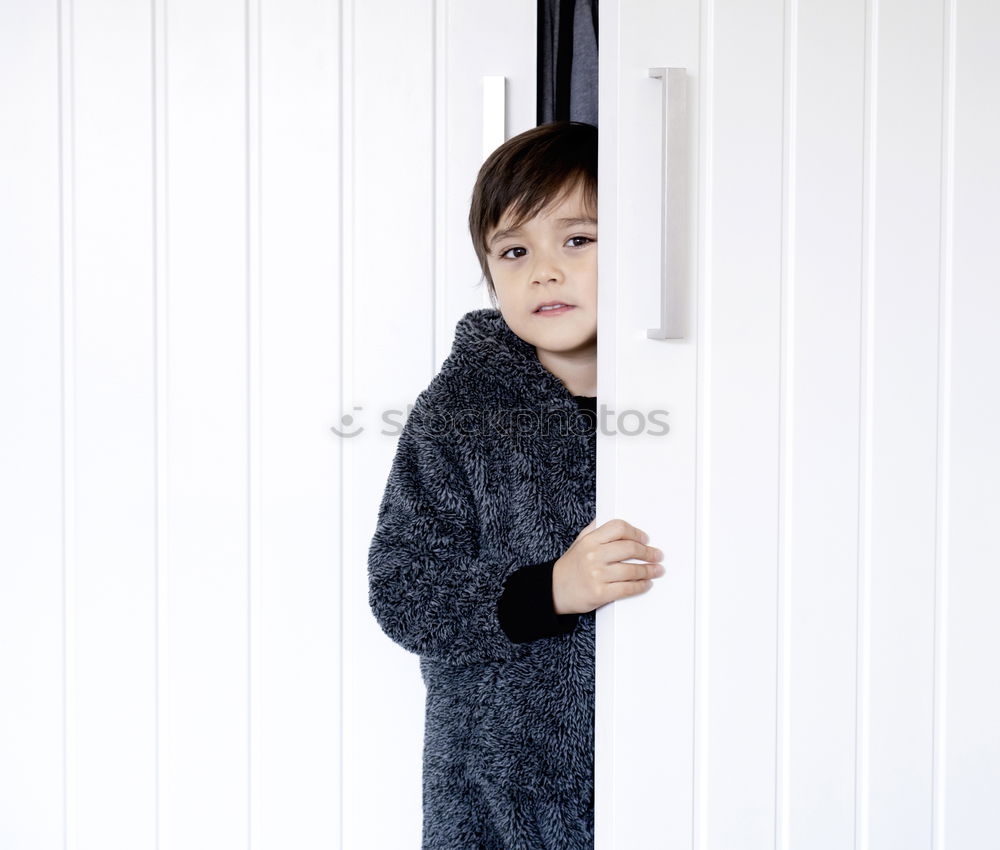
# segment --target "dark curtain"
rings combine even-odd
[[[571,120],[598,125],[598,0],[538,0],[537,35],[537,125],[556,120]]]

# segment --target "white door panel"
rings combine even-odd
[[[688,135],[691,167],[697,164],[697,116],[698,22],[697,3],[677,3],[656,7],[625,4],[601,7],[600,105],[600,353],[598,397],[606,412],[598,438],[598,523],[618,516],[649,532],[652,544],[664,549],[666,573],[651,593],[603,608],[598,613],[598,699],[595,722],[595,840],[598,847],[646,847],[654,836],[666,846],[690,846],[694,583],[695,448],[696,300],[690,285],[681,339],[653,340],[646,335],[660,317],[660,247],[662,220],[662,111],[664,81],[648,76],[651,66],[688,68]],[[616,436],[618,429],[659,431],[648,423],[654,410],[667,411],[668,434]],[[687,213],[692,216],[697,200],[697,177],[689,174]],[[689,268],[697,268],[696,228],[689,228]]]
[[[45,5],[13,0],[0,4],[0,383],[4,405],[0,465],[0,847],[4,850],[291,847],[398,848],[420,846],[424,691],[417,658],[382,635],[367,604],[366,555],[395,445],[380,415],[411,403],[447,355],[457,318],[484,302],[466,222],[472,185],[482,159],[482,76],[506,76],[506,132],[517,133],[535,123],[535,3],[444,0],[431,3],[303,0],[134,4],[76,0]]]
[[[998,221],[987,198],[1000,181],[987,146],[997,138],[996,99],[1000,67],[984,50],[1000,14],[988,4],[898,3],[798,6],[775,3],[622,2],[601,7],[601,403],[617,411],[667,409],[670,434],[646,437],[600,434],[598,463],[598,521],[621,517],[644,529],[665,553],[666,574],[647,595],[610,606],[598,614],[597,847],[894,847],[993,846],[1000,834],[987,800],[1000,793],[1000,745],[992,718],[1000,698],[990,670],[1000,631],[981,599],[996,590],[997,544],[986,534],[998,511],[997,454],[981,424],[998,411],[1000,345],[981,316],[996,316],[996,248],[981,223]],[[659,81],[647,78],[651,66],[686,67],[689,73],[691,262],[685,336],[679,339],[647,340],[657,312],[661,210]]]

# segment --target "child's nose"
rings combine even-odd
[[[545,283],[552,282],[561,282],[564,278],[564,273],[561,266],[554,258],[544,257],[539,257],[534,267],[532,276],[533,282]]]

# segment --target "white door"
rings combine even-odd
[[[666,573],[649,593],[598,612],[596,848],[893,848],[951,850],[999,846],[1000,690],[995,657],[1000,644],[1000,545],[991,530],[1000,514],[1000,456],[990,430],[1000,411],[1000,339],[993,331],[1000,308],[996,199],[1000,194],[1000,56],[994,51],[1000,8],[986,0],[797,3],[604,0],[601,5],[600,401],[610,409],[598,439],[598,522],[619,516],[646,530],[665,554]],[[673,116],[670,181],[663,179],[663,86],[654,68],[686,68],[687,122]],[[672,338],[650,338],[660,320],[661,234],[669,232],[667,267]]]
[[[535,115],[535,2],[318,0],[108,2],[3,0],[0,11],[0,850],[241,850],[418,848],[421,834],[421,757],[425,693],[417,659],[382,634],[367,603],[366,557],[403,413],[440,367],[459,317],[484,303],[466,222],[469,198],[485,145],[532,127]],[[500,97],[483,104],[484,77],[499,78]]]

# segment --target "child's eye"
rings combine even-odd
[[[510,259],[515,259],[519,257],[506,257],[512,251],[526,251],[523,247],[516,246],[506,250],[499,255],[501,258]],[[522,254],[517,256],[524,256]]]
[[[585,236],[575,236],[569,238],[568,242],[572,242],[575,240],[584,240],[584,244],[596,241],[593,238]],[[582,247],[582,245],[576,245],[573,247]]]

